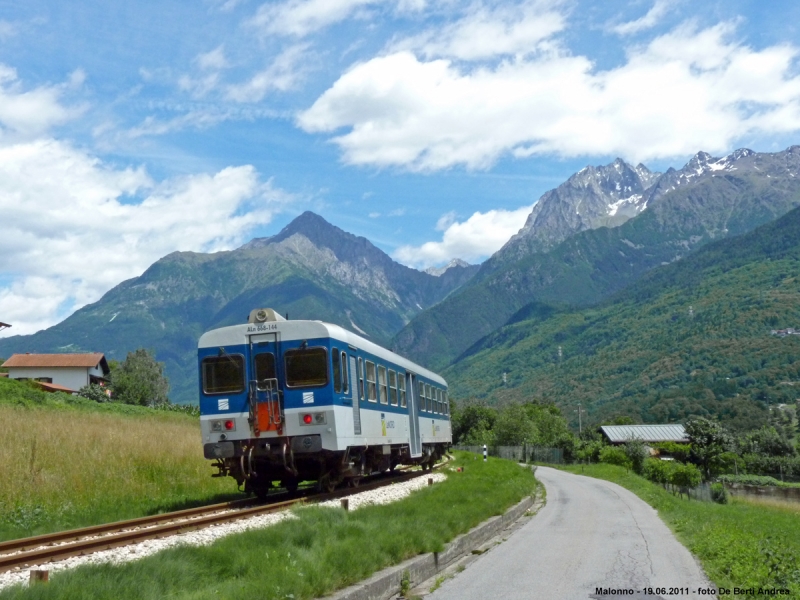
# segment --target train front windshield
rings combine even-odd
[[[207,394],[229,394],[242,392],[245,388],[245,370],[244,357],[240,355],[224,355],[204,358],[202,364],[203,391]]]
[[[318,347],[314,348],[288,350],[285,352],[286,380],[287,387],[294,388],[303,387],[322,386],[326,385],[328,381],[327,352],[325,348]]]

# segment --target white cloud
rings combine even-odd
[[[259,102],[270,90],[285,91],[294,88],[303,77],[306,71],[308,44],[296,44],[284,50],[275,58],[270,66],[256,74],[247,83],[229,86],[226,93],[228,99],[238,102]]]
[[[228,67],[229,64],[225,56],[224,45],[221,45],[213,50],[206,53],[199,54],[195,59],[196,64],[203,70],[220,70]]]
[[[62,124],[78,116],[85,109],[81,107],[66,107],[60,101],[65,91],[82,85],[85,75],[80,69],[71,74],[67,83],[60,85],[42,86],[29,90],[24,90],[15,69],[0,63],[0,136],[7,141],[9,137],[26,138],[42,134],[54,126]]]
[[[265,4],[260,7],[251,21],[251,25],[258,27],[263,33],[301,37],[346,19],[359,10],[375,4],[380,4],[387,0],[289,0],[276,4]]]
[[[647,45],[630,48],[624,65],[598,72],[587,57],[571,55],[553,42],[549,49],[532,56],[503,61],[493,66],[461,67],[446,59],[423,61],[409,51],[396,52],[357,64],[345,73],[306,110],[298,115],[298,125],[307,132],[330,133],[345,130],[333,138],[349,164],[385,166],[398,165],[414,170],[436,170],[463,164],[469,168],[486,168],[504,154],[577,156],[592,155],[618,155],[634,161],[690,155],[702,148],[710,152],[726,152],[739,138],[800,131],[800,79],[793,66],[799,50],[790,44],[755,50],[732,38],[736,25],[725,23],[700,31],[689,23],[654,39]]]
[[[652,8],[641,18],[628,22],[619,24],[610,28],[612,32],[622,35],[627,35],[637,33],[651,28],[658,24],[662,17],[670,11],[674,4],[674,0],[656,0]]]
[[[460,258],[469,262],[477,262],[483,260],[498,250],[515,234],[523,227],[533,206],[525,206],[513,211],[493,210],[484,213],[476,212],[467,221],[457,222],[453,214],[449,213],[440,218],[436,228],[444,231],[441,241],[424,243],[420,246],[402,246],[393,253],[393,257],[400,262],[419,268],[424,268],[445,263],[455,258]]]
[[[392,47],[393,51],[414,50],[427,57],[445,57],[466,60],[477,60],[491,58],[500,55],[523,55],[536,51],[538,44],[565,28],[565,18],[557,8],[559,3],[551,0],[533,0],[514,5],[502,5],[489,8],[481,4],[470,5],[467,14],[457,21],[437,30],[430,30],[399,42]]]
[[[13,280],[0,291],[0,316],[15,326],[4,335],[29,333],[53,324],[81,306],[97,300],[110,287],[141,272],[154,261],[175,250],[215,251],[239,246],[253,227],[268,222],[289,196],[260,181],[252,166],[230,167],[213,174],[198,174],[154,182],[142,168],[117,169],[66,143],[47,138],[0,147],[0,213],[4,222],[0,242],[0,271]]]

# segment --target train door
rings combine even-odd
[[[250,420],[254,435],[259,436],[261,432],[276,431],[280,436],[283,432],[283,415],[282,396],[278,383],[278,370],[280,362],[278,333],[250,335],[251,378],[249,388]]]
[[[409,426],[410,454],[412,458],[420,457],[422,453],[421,448],[421,442],[419,426],[419,398],[417,388],[417,380],[414,374],[406,372],[406,386],[408,402],[409,418]]]
[[[362,435],[362,428],[361,423],[358,384],[358,378],[356,361],[356,357],[350,354],[349,359],[350,388],[352,395],[354,431],[354,435],[358,436]]]

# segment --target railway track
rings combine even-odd
[[[253,499],[245,499],[84,528],[9,541],[0,543],[0,572],[30,567],[150,540],[188,532],[219,524],[280,511],[301,503],[315,503],[339,498],[427,475],[427,471],[413,471],[388,476],[383,475],[356,488],[349,488],[327,493],[320,493],[264,504],[254,504]]]

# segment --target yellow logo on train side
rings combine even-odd
[[[386,437],[387,433],[387,430],[385,418],[385,414],[381,412],[381,422],[382,436]]]

